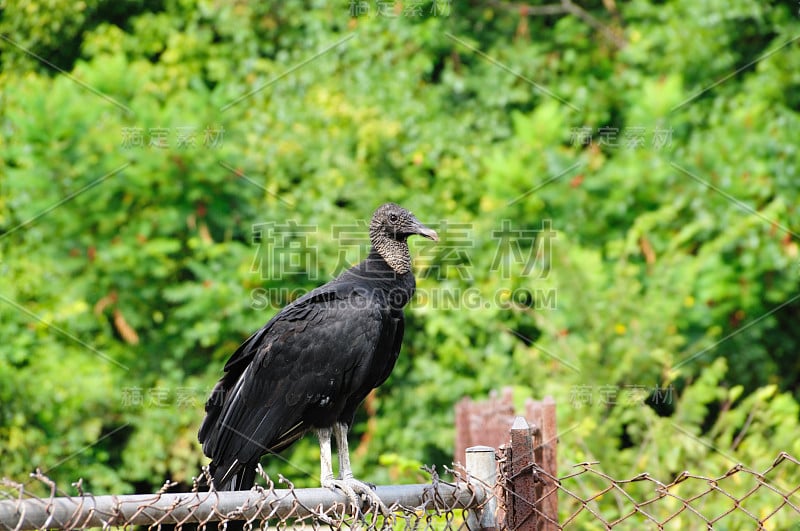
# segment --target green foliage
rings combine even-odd
[[[0,144],[0,267],[6,280],[0,292],[0,458],[2,474],[19,480],[38,465],[63,485],[82,475],[93,492],[152,491],[167,477],[188,483],[204,461],[196,437],[204,401],[232,350],[294,293],[314,287],[361,257],[360,247],[331,233],[331,226],[347,227],[347,238],[367,238],[355,224],[385,200],[398,201],[441,229],[442,243],[413,242],[420,291],[409,309],[406,341],[396,370],[359,415],[354,432],[354,471],[374,482],[417,481],[419,463],[446,465],[453,460],[453,404],[463,396],[483,397],[492,389],[511,384],[518,396],[555,396],[562,430],[560,464],[597,459],[609,474],[623,478],[645,470],[665,482],[684,469],[714,475],[738,461],[761,470],[782,450],[797,455],[798,391],[798,212],[799,47],[788,43],[800,30],[797,15],[781,2],[634,1],[608,12],[603,2],[585,3],[606,33],[575,16],[524,17],[497,4],[422,3],[419,16],[404,12],[350,16],[348,4],[186,2],[86,2],[75,12],[62,2],[2,5]],[[254,238],[258,224],[288,221],[318,228],[291,243],[314,257],[310,269],[277,276],[277,263]],[[317,484],[316,442],[306,439],[282,456],[264,461],[270,474],[283,473],[301,486]],[[69,73],[62,75],[34,58],[36,53]]]

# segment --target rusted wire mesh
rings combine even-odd
[[[535,464],[530,468],[530,473],[544,488],[539,495],[525,500],[514,489],[514,480],[503,483],[505,510],[512,504],[517,504],[516,519],[505,523],[507,528],[556,530],[565,529],[663,530],[704,529],[800,529],[800,461],[783,451],[764,471],[758,471],[738,464],[716,477],[682,472],[670,482],[664,483],[644,472],[628,479],[616,479],[601,471],[597,462],[580,463],[571,467],[574,471],[560,478],[550,476]],[[557,495],[559,511],[557,520],[546,514],[544,499]],[[501,470],[509,468],[501,459]]]
[[[279,488],[260,470],[264,484],[243,492],[222,492],[200,488],[197,481],[192,492],[176,493],[166,492],[175,485],[166,483],[159,493],[147,495],[97,496],[84,492],[80,481],[72,485],[78,495],[71,495],[59,489],[53,481],[39,471],[31,475],[35,484],[44,485],[49,492],[49,496],[34,495],[35,486],[3,480],[4,490],[0,492],[0,530],[21,531],[28,529],[75,529],[141,526],[155,529],[166,525],[196,529],[219,529],[233,521],[244,521],[244,529],[266,528],[289,529],[443,529],[454,530],[478,528],[469,524],[471,516],[482,508],[487,499],[487,490],[467,474],[447,469],[455,480],[444,481],[430,468],[431,482],[426,484],[399,486],[377,487],[376,492],[386,507],[365,501],[363,507],[354,507],[345,495],[328,489],[297,489],[282,476],[279,482],[283,488]]]
[[[738,464],[717,477],[683,472],[666,484],[646,473],[620,480],[603,472],[598,463],[578,463],[566,476],[553,477],[535,463],[513,475],[502,451],[498,453],[498,482],[494,489],[463,471],[446,470],[453,479],[446,482],[432,469],[429,484],[377,487],[376,493],[391,511],[383,515],[375,506],[351,507],[345,495],[326,489],[296,489],[282,477],[278,486],[262,474],[264,484],[246,492],[203,491],[196,486],[191,493],[169,493],[170,483],[152,495],[98,496],[83,492],[80,481],[72,485],[78,495],[68,495],[41,473],[31,474],[36,484],[46,486],[50,496],[35,496],[31,487],[4,480],[5,490],[0,492],[0,530],[105,528],[139,526],[158,528],[166,524],[203,529],[215,522],[245,521],[245,528],[298,529],[414,529],[458,530],[477,529],[481,510],[497,507],[493,527],[499,530],[613,529],[618,530],[665,529],[800,529],[800,461],[783,452],[762,472]],[[558,498],[558,515],[554,518],[546,511],[548,497]]]

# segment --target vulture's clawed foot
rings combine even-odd
[[[365,507],[369,511],[376,515],[381,515],[388,518],[392,513],[389,509],[380,499],[375,491],[375,485],[363,482],[352,477],[341,479],[331,479],[323,483],[324,487],[334,490],[339,489],[346,495],[352,507],[363,516]]]

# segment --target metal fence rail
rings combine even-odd
[[[313,488],[308,489],[266,489],[232,492],[167,493],[151,495],[54,497],[47,499],[33,498],[0,502],[0,527],[10,530],[51,529],[82,529],[95,527],[172,524],[179,525],[190,523],[203,524],[241,518],[247,521],[267,520],[285,523],[311,522],[316,521],[338,527],[347,520],[349,512],[347,497],[327,489]],[[478,493],[465,483],[450,485],[440,483],[434,486],[427,484],[377,487],[376,493],[391,510],[402,515],[432,512],[444,513],[479,505]]]
[[[212,522],[244,521],[254,527],[266,524],[280,528],[315,528],[417,529],[421,528],[474,529],[493,527],[494,503],[493,486],[480,479],[494,480],[495,456],[493,448],[480,448],[468,461],[477,473],[450,471],[456,479],[452,482],[444,481],[431,469],[431,483],[376,487],[375,493],[389,511],[384,514],[375,506],[353,507],[344,493],[323,488],[296,489],[282,478],[289,488],[278,488],[261,472],[267,484],[248,491],[201,491],[196,487],[192,492],[94,496],[81,491],[80,482],[76,484],[80,495],[70,496],[58,490],[53,482],[38,471],[31,476],[50,491],[49,497],[37,497],[25,485],[4,480],[6,492],[0,491],[0,530],[21,531],[36,529],[75,529],[173,525],[180,527],[189,524],[202,528]],[[486,518],[482,515],[484,506],[489,507]]]

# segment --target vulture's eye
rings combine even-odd
[[[398,217],[397,214],[393,213],[392,212],[389,216],[389,219],[391,223],[395,223],[398,221]]]

